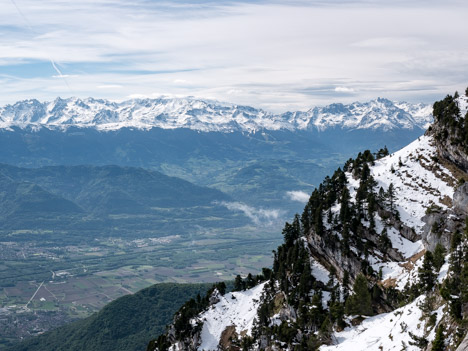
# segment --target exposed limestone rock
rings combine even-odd
[[[468,172],[468,157],[462,148],[461,144],[456,142],[458,135],[455,130],[455,135],[449,135],[446,129],[446,127],[438,123],[434,123],[430,129],[425,133],[434,135],[435,139],[439,141],[436,144],[438,153],[441,157],[447,160],[457,166],[460,170],[464,172]]]
[[[213,305],[219,302],[220,301],[219,292],[216,288],[213,292],[214,293],[210,296],[209,301],[210,305]]]
[[[439,243],[449,250],[452,236],[457,230],[462,231],[464,224],[464,218],[468,213],[468,184],[465,184],[456,189],[453,201],[454,205],[452,209],[447,210],[433,209],[426,214],[422,219],[426,224],[423,228],[422,238],[424,245],[428,250],[433,251],[438,243]]]
[[[453,203],[455,211],[464,215],[468,215],[468,183],[465,183],[457,188],[456,188],[453,199]]]
[[[458,347],[456,350],[457,351],[468,351],[468,335],[467,335],[460,345]]]
[[[355,255],[348,257],[342,254],[340,243],[335,241],[335,239],[330,235],[326,234],[322,237],[318,235],[312,230],[307,237],[308,247],[311,256],[315,259],[327,269],[330,270],[333,266],[337,273],[338,277],[343,278],[345,270],[347,270],[353,280],[361,271],[361,263]]]
[[[417,234],[414,230],[406,225],[400,220],[396,218],[395,214],[379,206],[378,209],[378,213],[381,218],[385,218],[389,225],[393,227],[398,230],[401,235],[412,242],[414,242],[421,239],[421,235]]]
[[[219,350],[239,351],[240,347],[233,345],[232,341],[237,340],[238,336],[236,332],[236,328],[235,324],[230,326],[226,327],[226,329],[222,332],[219,343]]]
[[[200,334],[202,329],[196,328],[194,333],[187,337],[181,340],[176,337],[176,331],[174,325],[176,324],[172,324],[167,331],[167,335],[168,339],[174,347],[174,350],[196,351],[200,342],[201,338]]]
[[[468,172],[468,158],[466,154],[460,150],[460,148],[452,143],[450,139],[445,139],[442,146],[442,144],[437,144],[438,152],[440,156],[453,163],[458,167],[465,172]]]

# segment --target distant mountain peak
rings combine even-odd
[[[276,114],[252,107],[190,97],[162,97],[152,99],[133,99],[117,103],[102,99],[89,98],[83,99],[74,97],[65,99],[59,97],[50,102],[40,102],[35,99],[21,101],[0,108],[0,129],[6,129],[14,127],[31,128],[66,129],[70,127],[93,128],[100,130],[117,130],[123,128],[150,129],[154,127],[165,129],[185,128],[207,132],[230,132],[239,131],[252,133],[261,130],[300,130],[315,129],[321,131],[331,128],[384,130],[401,129],[425,129],[432,121],[432,109],[430,105],[395,102],[382,98],[363,103],[357,102],[347,105],[336,103],[322,107],[316,107],[306,111],[299,111]]]

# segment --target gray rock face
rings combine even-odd
[[[296,312],[293,307],[288,304],[285,305],[287,306],[285,306],[280,310],[279,315],[280,320],[284,321],[291,320],[295,320],[297,319],[297,315]],[[285,296],[285,301],[287,300],[287,296]]]
[[[209,299],[210,306],[211,305],[213,305],[219,302],[220,301],[219,292],[217,289],[215,289]]]
[[[378,207],[378,213],[381,218],[386,218],[389,225],[393,227],[398,230],[403,237],[413,242],[421,239],[421,235],[417,234],[414,230],[406,225],[400,220],[396,218],[395,214],[381,207]]]
[[[187,337],[182,340],[177,339],[176,335],[176,331],[174,326],[175,324],[175,318],[174,321],[170,326],[166,333],[170,343],[176,346],[176,349],[181,350],[192,351],[196,351],[201,341],[201,328],[197,328],[195,332],[191,336]]]
[[[438,243],[444,246],[448,250],[450,246],[452,236],[457,230],[462,231],[464,226],[464,219],[468,214],[468,183],[465,183],[456,189],[453,198],[453,208],[445,211],[443,210],[435,210],[425,215],[422,219],[425,224],[422,235],[424,245],[427,250],[433,251]]]
[[[468,172],[468,159],[467,155],[463,152],[456,146],[451,143],[450,140],[446,140],[442,145],[438,144],[438,151],[441,156],[446,159],[458,166],[462,170],[465,172]]]
[[[422,219],[425,224],[422,235],[423,243],[425,248],[430,251],[434,251],[435,247],[440,243],[442,245],[447,249],[450,247],[451,235],[452,232],[448,230],[448,227],[453,227],[452,221],[448,222],[449,217],[446,211],[439,212],[433,212],[425,215]]]
[[[352,283],[355,277],[362,271],[361,263],[358,257],[352,252],[350,256],[343,255],[341,244],[332,234],[326,231],[322,236],[317,235],[312,229],[307,236],[308,248],[311,256],[329,270],[333,266],[341,280],[344,275],[344,271],[348,271]],[[413,229],[404,224],[395,214],[383,208],[379,207],[377,210],[380,217],[385,218],[388,226],[395,228],[403,237],[413,242],[421,239],[421,235],[416,233]],[[371,232],[368,228],[363,228],[362,237],[377,246],[378,244],[380,233]],[[401,262],[406,261],[404,257],[399,251],[394,248],[389,248],[386,253],[387,258],[397,262]]]
[[[438,155],[443,158],[454,164],[461,170],[464,172],[468,172],[468,156],[465,152],[462,146],[452,141],[457,140],[458,136],[457,134],[453,135],[449,134],[447,138],[447,131],[444,126],[443,126],[438,123],[434,123],[430,129],[425,133],[434,135],[437,142],[437,147]]]
[[[341,253],[341,246],[339,242],[337,242],[333,236],[326,233],[321,237],[312,230],[307,237],[308,247],[311,256],[326,268],[328,269],[335,268],[338,276],[341,280],[343,278],[345,269],[349,272],[351,280],[354,281],[354,279],[361,271],[361,264],[356,256],[347,257]]]
[[[460,345],[458,347],[456,350],[457,351],[468,351],[468,335],[467,335]]]
[[[453,205],[456,212],[466,215],[468,215],[468,183],[464,183],[456,189],[454,194],[453,201]]]

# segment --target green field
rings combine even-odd
[[[0,302],[7,317],[0,321],[0,327],[3,332],[0,344],[39,333],[75,319],[85,317],[99,310],[105,305],[123,295],[130,294],[156,283],[166,282],[187,283],[212,282],[223,280],[231,280],[238,274],[256,273],[272,262],[272,251],[282,239],[278,227],[259,228],[251,226],[246,226],[239,229],[200,230],[188,236],[174,235],[152,238],[122,238],[104,237],[77,244],[78,233],[67,233],[73,244],[60,246],[58,241],[51,240],[57,233],[34,233],[38,240],[0,242],[0,248],[3,258],[0,268]],[[15,238],[22,235],[17,231],[13,233],[3,232],[4,237]],[[14,329],[4,326],[13,323],[24,327]],[[66,243],[66,238],[60,241]]]

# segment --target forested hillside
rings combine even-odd
[[[149,350],[253,350],[401,350],[456,350],[465,337],[468,312],[468,260],[468,174],[465,129],[468,124],[468,92],[461,97],[456,94],[434,104],[435,122],[424,135],[391,156],[384,148],[375,153],[366,151],[349,160],[313,192],[303,212],[283,227],[284,243],[275,250],[272,270],[264,269],[261,276],[236,279],[236,290],[242,291],[225,294],[218,289],[205,298],[210,304],[185,304],[175,316],[175,322],[166,333],[150,343]],[[243,308],[256,311],[247,315],[236,313]]]
[[[116,350],[123,351],[137,351],[145,349],[148,340],[153,335],[163,332],[166,325],[171,322],[173,314],[184,301],[205,294],[210,285],[206,284],[157,284],[131,295],[124,296],[112,302],[100,311],[85,319],[75,322],[9,348],[8,351],[41,351],[45,350],[52,351],[112,351]]]

